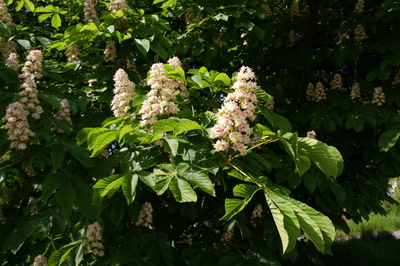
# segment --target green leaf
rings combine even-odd
[[[89,134],[93,129],[94,131],[94,128],[84,128],[82,129],[77,133],[75,138],[77,142],[78,145],[81,145],[86,142]]]
[[[260,109],[262,113],[267,119],[271,125],[280,130],[284,133],[290,132],[292,131],[292,127],[289,121],[284,117],[280,115],[275,113],[271,110],[268,108],[263,106],[259,106]]]
[[[175,126],[174,131],[174,135],[176,136],[185,132],[193,130],[202,130],[202,128],[197,122],[187,119],[183,119],[179,121],[179,123]]]
[[[134,40],[137,47],[141,53],[145,56],[146,56],[150,48],[150,41],[146,39],[137,39],[135,38]]]
[[[32,12],[35,10],[35,7],[33,3],[29,0],[24,0],[24,7],[28,10]]]
[[[292,251],[296,244],[297,238],[300,233],[300,226],[295,214],[292,208],[281,198],[274,193],[267,190],[265,190],[264,193],[268,205],[279,233],[282,245],[282,249],[283,253]]]
[[[68,144],[64,145],[66,146],[69,152],[73,157],[84,165],[89,167],[93,167],[94,165],[94,164],[93,160],[89,157],[89,153],[85,148],[72,144]]]
[[[51,13],[55,12],[55,9],[53,5],[49,5],[45,7],[37,7],[35,10],[35,12],[40,13]]]
[[[213,84],[218,86],[219,85],[230,86],[231,84],[231,80],[227,74],[223,73],[219,73],[215,78],[213,82]]]
[[[329,218],[320,213],[309,206],[282,194],[279,194],[265,189],[264,193],[280,235],[284,252],[288,252],[293,249],[297,238],[299,234],[299,227],[303,229],[305,236],[312,241],[318,250],[324,253],[331,253],[330,248],[335,236],[335,228]]]
[[[50,16],[54,14],[52,13],[44,13],[46,14],[42,14],[37,18],[39,19],[39,23],[43,22],[45,20],[49,17],[52,17]]]
[[[58,203],[63,211],[66,218],[70,218],[72,211],[72,209],[74,205],[76,197],[76,192],[72,183],[71,180],[66,180],[60,187],[57,192],[56,194],[56,198]]]
[[[195,74],[191,77],[191,79],[199,88],[203,88],[203,81],[202,76],[200,72],[199,72]]]
[[[175,120],[171,119],[164,119],[156,122],[153,127],[153,134],[155,135],[171,131],[173,131],[176,126],[179,123]]]
[[[59,14],[57,13],[55,13],[52,18],[51,21],[52,28],[53,27],[57,29],[61,26],[61,18]]]
[[[385,132],[380,135],[378,143],[379,150],[383,152],[386,152],[394,146],[397,142],[400,136],[400,130],[398,129],[394,129]]]
[[[179,202],[196,202],[197,200],[197,196],[195,192],[188,182],[182,179],[178,178],[173,178],[170,183],[169,186],[170,191],[171,191],[174,196],[175,200]]]
[[[225,215],[219,220],[225,220],[227,221],[244,209],[245,205],[246,207],[256,192],[263,188],[254,185],[244,184],[240,184],[235,186],[233,190],[234,196],[243,197],[245,198],[243,200],[235,199],[226,199],[225,204]]]
[[[45,101],[51,105],[56,109],[58,109],[59,108],[61,99],[60,98],[50,94],[40,93],[42,92],[38,93],[38,96]]]
[[[94,157],[98,155],[105,148],[113,142],[116,141],[119,136],[119,131],[113,130],[99,134],[96,137],[93,141],[89,146],[89,149],[93,150],[92,151],[92,153],[90,157]]]
[[[310,173],[305,173],[305,174],[301,176],[303,182],[307,189],[312,193],[314,192],[317,187],[318,183],[318,177]]]
[[[164,48],[163,46],[155,44],[151,44],[150,47],[151,50],[153,51],[164,60],[167,60],[168,58],[168,53]]]
[[[193,184],[198,187],[203,191],[211,195],[212,196],[216,196],[215,191],[213,184],[209,178],[205,173],[193,171],[194,170],[185,170],[187,171],[179,172],[179,176]]]
[[[56,170],[61,166],[64,159],[66,150],[65,149],[62,145],[55,145],[51,151],[51,158],[53,170]]]
[[[17,41],[24,49],[29,50],[31,47],[30,42],[27,40],[22,39],[18,39]]]
[[[122,173],[118,174],[103,178],[96,182],[96,183],[93,187],[101,200],[103,198],[105,197],[110,198],[118,191],[122,184],[127,173]]]
[[[43,201],[47,201],[48,198],[53,194],[55,190],[59,187],[67,180],[67,176],[63,173],[52,173],[48,175],[45,178],[43,182],[42,189],[42,193]]]
[[[330,176],[337,177],[342,173],[343,169],[343,160],[341,155],[339,151],[334,147],[326,144],[320,141],[314,139],[308,138],[298,138],[299,154],[306,156],[313,161],[316,165],[326,176]]]
[[[165,138],[163,144],[164,142],[164,146],[165,150],[173,156],[175,157],[178,153],[179,145],[179,141],[176,139]]]
[[[138,181],[139,178],[137,174],[132,174],[134,175],[127,175],[123,178],[122,185],[122,190],[125,197],[127,201],[128,206],[129,205],[134,201],[136,194],[136,188]]]
[[[46,48],[50,48],[51,42],[51,40],[47,38],[43,37],[36,37],[37,40]]]
[[[64,253],[62,250],[55,250],[51,255],[48,261],[48,265],[51,266],[55,266],[62,265],[63,261],[61,259]]]
[[[15,8],[15,9],[17,12],[22,8],[24,4],[24,0],[17,0],[16,3],[17,1]]]

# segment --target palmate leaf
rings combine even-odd
[[[91,142],[89,147],[92,151],[92,153],[90,157],[94,157],[98,155],[101,151],[113,142],[116,141],[119,136],[119,131],[118,131],[110,130],[112,131],[107,131],[100,134],[96,136],[96,138]]]
[[[262,188],[254,185],[246,184],[240,184],[236,186],[235,186],[233,190],[235,196],[241,197],[245,197],[244,198],[243,200],[235,199],[226,199],[225,204],[225,215],[220,219],[223,220],[229,220],[234,216],[244,209],[245,206],[249,203],[256,192],[262,189]]]
[[[132,174],[134,175],[128,175],[124,176],[122,183],[122,190],[124,195],[127,200],[127,204],[129,205],[134,201],[136,194],[136,188],[139,178],[137,174]]]
[[[126,173],[121,173],[119,174],[118,174],[107,177],[101,179],[93,186],[94,190],[92,201],[94,204],[98,204],[101,199],[105,197],[111,198],[118,190],[121,186],[125,176],[128,174]]]
[[[343,169],[343,160],[341,155],[339,151],[334,147],[326,144],[320,141],[314,139],[308,138],[298,138],[298,144],[299,154],[307,157],[312,160],[315,164],[326,176],[330,176],[337,177],[342,173]]]
[[[178,178],[173,178],[169,184],[169,188],[172,193],[173,194],[176,201],[181,202],[196,202],[197,200],[197,195],[193,189],[188,182],[182,179]]]
[[[301,228],[304,232],[305,236],[312,241],[318,250],[324,253],[331,253],[330,247],[335,237],[335,229],[329,218],[307,205],[291,198],[285,195],[279,194],[266,189],[264,192],[267,202],[269,206],[282,241],[283,252],[290,252],[294,247]]]
[[[203,130],[203,129],[197,122],[187,119],[183,119],[179,121],[179,123],[175,126],[173,134],[176,136],[185,132],[193,130]]]
[[[207,175],[204,173],[191,170],[186,170],[188,171],[179,172],[179,176],[193,184],[199,188],[203,191],[211,195],[212,196],[216,196],[215,191],[213,184]]]

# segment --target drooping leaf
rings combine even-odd
[[[314,139],[308,138],[298,138],[299,155],[303,155],[311,159],[316,165],[326,176],[330,176],[337,177],[342,173],[343,169],[343,160],[341,155],[339,151],[334,147],[326,144],[320,141]]]
[[[125,197],[127,201],[128,206],[129,205],[134,201],[136,194],[136,188],[139,178],[137,174],[132,174],[134,175],[127,175],[123,178],[122,185],[122,190]]]
[[[63,145],[55,145],[51,151],[51,158],[53,170],[57,170],[62,164],[64,159],[66,150],[65,149]]]
[[[59,187],[67,180],[67,176],[63,173],[52,173],[47,175],[43,182],[42,189],[42,196],[44,201],[48,201],[46,200],[53,194],[55,190]]]
[[[266,189],[264,193],[278,229],[282,241],[283,249],[286,252],[290,251],[294,246],[299,233],[299,227],[303,230],[306,237],[311,240],[319,251],[330,254],[330,248],[335,236],[335,228],[329,218],[307,205],[289,197]]]
[[[244,197],[244,199],[243,200],[235,199],[226,199],[225,204],[225,215],[220,219],[223,220],[229,220],[234,216],[244,209],[244,207],[248,205],[255,193],[261,189],[260,187],[254,185],[246,184],[240,184],[236,186],[235,186],[233,190],[235,196]]]
[[[285,201],[274,193],[267,190],[264,191],[267,203],[269,207],[280,237],[282,245],[282,249],[283,253],[292,251],[296,244],[296,240],[300,233],[300,226],[293,210]]]
[[[76,197],[76,192],[71,180],[66,180],[59,188],[57,192],[56,197],[58,203],[63,211],[65,217],[68,218],[72,215],[71,214],[75,201]]]

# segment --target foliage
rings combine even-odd
[[[382,4],[367,0],[362,14],[353,12],[355,2],[234,0],[230,1],[127,1],[127,6],[116,4],[125,1],[53,1],[7,0],[5,7],[14,22],[10,23],[2,12],[0,32],[3,61],[0,65],[0,116],[5,117],[11,103],[24,101],[22,95],[24,79],[19,74],[30,50],[40,50],[43,55],[43,72],[34,79],[41,108],[40,119],[27,118],[34,135],[30,137],[26,149],[11,149],[7,119],[1,121],[0,156],[1,215],[0,235],[2,240],[0,260],[3,264],[18,265],[32,263],[39,254],[46,256],[50,265],[75,264],[124,265],[229,264],[274,265],[296,258],[296,240],[302,231],[318,251],[329,254],[335,226],[347,229],[341,215],[359,221],[371,212],[385,212],[379,203],[386,198],[387,178],[399,174],[398,113],[399,101],[395,76],[399,61],[397,21],[399,2],[388,0]],[[233,149],[217,151],[212,131],[217,122],[216,110],[224,106],[226,98],[240,79],[236,73],[243,65],[251,67],[258,78],[255,94],[259,100],[255,109],[257,118],[251,122],[251,138],[259,137],[259,142],[246,143],[245,157]],[[142,126],[140,109],[150,97],[152,64],[166,61],[174,56],[181,58],[183,65],[163,64],[161,68],[167,73],[168,82],[186,85],[190,97],[185,97],[182,86],[172,94],[179,112],[164,113],[152,127]],[[122,68],[135,85],[135,97],[130,99],[125,117],[114,117],[112,113],[114,74]],[[341,73],[343,84],[339,90],[328,90],[325,99],[307,101],[306,88],[309,83],[321,82],[327,87],[335,73]],[[350,97],[354,80],[362,85],[361,97]],[[381,93],[372,99],[374,87],[383,87],[387,101],[383,103]],[[97,221],[102,229],[91,239],[87,233]],[[358,25],[363,25],[368,38],[352,34]],[[10,61],[10,51],[18,55],[20,71]],[[62,99],[67,99],[69,111],[60,111]],[[305,138],[310,130],[316,130],[318,139]]]

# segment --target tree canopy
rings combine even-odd
[[[105,0],[56,1],[0,0],[0,190],[0,263],[12,265],[240,265],[276,265],[293,263],[305,249],[311,262],[316,260],[318,252],[330,254],[336,228],[347,230],[345,219],[367,219],[371,212],[385,214],[380,202],[391,199],[387,194],[388,179],[400,175],[400,119],[399,68],[400,60],[399,1],[315,1],[261,0],[199,1],[157,0],[151,1]],[[297,240],[302,232],[307,241]]]

